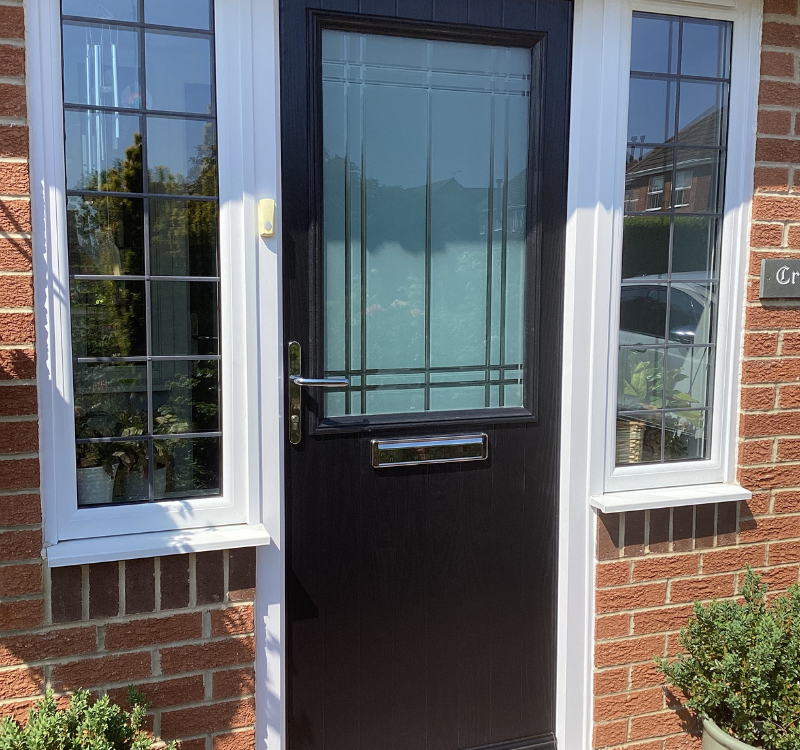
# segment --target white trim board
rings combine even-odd
[[[258,546],[270,543],[270,535],[262,525],[241,524],[222,527],[166,531],[108,537],[96,539],[81,539],[65,541],[46,548],[43,553],[51,567],[59,567],[111,561],[127,560],[147,557],[171,555]]]
[[[678,487],[638,490],[590,496],[591,506],[605,513],[613,513],[642,510],[654,508],[664,508],[748,500],[752,497],[752,493],[739,485],[732,483],[718,483],[714,484],[692,485]]]

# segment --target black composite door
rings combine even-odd
[[[563,275],[572,5],[559,0],[281,0],[281,43],[284,323],[286,355],[287,698],[289,750],[458,750],[477,747],[554,748],[558,483]],[[292,375],[326,382],[295,383]]]

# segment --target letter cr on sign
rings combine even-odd
[[[762,259],[759,299],[780,299],[795,298],[800,299],[800,257],[790,259]]]

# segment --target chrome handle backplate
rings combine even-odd
[[[288,347],[288,368],[289,382],[288,386],[289,414],[289,435],[290,443],[296,445],[300,443],[302,436],[302,387],[338,388],[349,386],[349,380],[343,377],[337,378],[306,378],[301,376],[302,356],[300,344],[295,341],[290,341]]]

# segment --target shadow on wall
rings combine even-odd
[[[724,503],[656,509],[609,514],[599,513],[598,545],[597,554],[600,561],[618,558],[673,552],[686,552],[735,545],[739,534],[758,529],[757,522],[747,503],[728,502]]]

